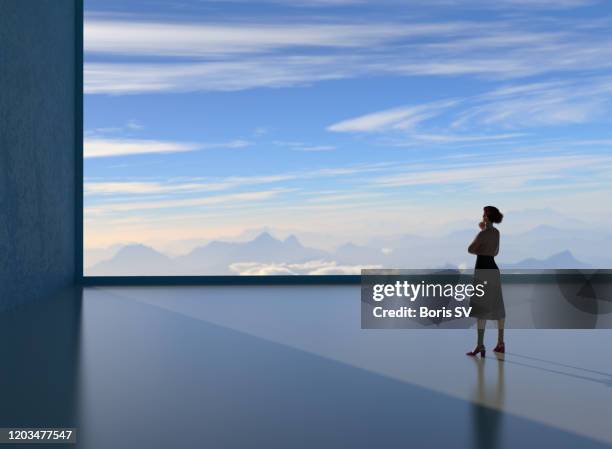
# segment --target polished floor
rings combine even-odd
[[[372,448],[399,447],[422,448],[513,448],[522,447],[597,448],[612,447],[612,330],[507,330],[508,354],[476,361],[463,354],[473,346],[473,330],[361,330],[359,286],[245,287],[208,287],[90,288],[80,292],[69,292],[54,301],[0,314],[1,373],[0,427],[78,427],[78,448]],[[488,346],[494,345],[495,331],[486,333]]]

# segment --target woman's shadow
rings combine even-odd
[[[508,358],[505,358],[504,362],[525,367],[569,377],[577,379],[600,383],[609,387],[612,387],[612,374],[600,371],[579,367],[544,359],[512,353],[507,353]],[[525,363],[522,359],[530,361],[533,361],[547,364],[552,366],[549,368],[541,367],[529,363]],[[580,374],[574,374],[563,370],[568,369],[580,372]],[[514,360],[514,358],[518,358],[519,360]]]

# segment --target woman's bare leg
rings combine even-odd
[[[503,344],[504,342],[504,333],[505,319],[501,319],[499,320],[498,321],[498,344]]]
[[[478,319],[477,322],[477,333],[478,337],[477,344],[480,348],[480,346],[484,346],[484,336],[486,324],[486,320],[482,319]]]

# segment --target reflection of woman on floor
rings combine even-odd
[[[473,359],[476,364],[477,370],[477,384],[472,403],[472,414],[474,447],[481,449],[489,449],[498,447],[503,426],[504,392],[504,364],[503,355],[496,355],[498,360],[497,367],[497,377],[496,382],[493,388],[485,383],[485,371],[484,360],[475,358]]]
[[[504,338],[504,328],[505,310],[502,293],[500,275],[494,258],[499,252],[500,233],[492,224],[502,223],[503,215],[495,206],[484,206],[483,220],[479,225],[481,230],[468,248],[469,253],[477,255],[475,270],[475,283],[484,284],[485,293],[482,297],[472,296],[470,303],[472,308],[470,316],[477,318],[477,326],[478,338],[476,348],[466,355],[474,356],[478,354],[485,357],[484,334],[487,320],[498,320],[498,341],[494,351],[501,353],[505,352]]]

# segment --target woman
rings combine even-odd
[[[485,294],[480,298],[473,294],[470,303],[472,308],[470,316],[477,318],[477,326],[478,338],[476,348],[466,355],[485,357],[484,334],[487,320],[498,320],[498,340],[494,352],[505,353],[504,331],[505,310],[502,293],[500,275],[494,257],[499,253],[500,232],[492,225],[501,223],[504,215],[494,206],[484,206],[483,220],[479,225],[481,230],[469,247],[467,252],[477,255],[475,270],[475,283],[484,284]]]

